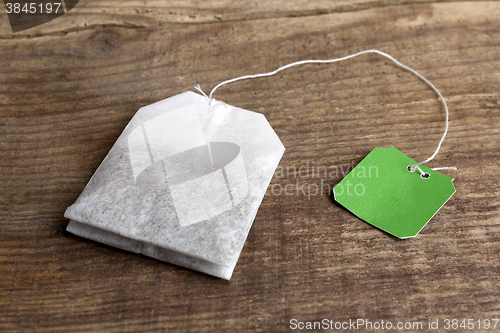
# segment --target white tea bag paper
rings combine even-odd
[[[66,210],[65,215],[70,221],[67,230],[73,234],[133,252],[142,254],[229,280],[231,276],[258,209],[285,148],[263,115],[215,101],[192,92],[186,92],[142,108],[135,114],[74,204]]]

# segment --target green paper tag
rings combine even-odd
[[[418,171],[412,172],[407,170],[407,166],[416,164],[416,162],[392,146],[391,148],[376,148],[371,152],[341,181],[333,189],[335,200],[364,221],[399,238],[415,237],[428,222],[451,197],[456,191],[451,178],[421,165],[421,169],[431,176],[425,180]]]

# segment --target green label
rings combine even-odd
[[[430,175],[426,180],[418,171],[412,172],[408,171],[407,166],[416,164],[416,162],[392,146],[391,148],[376,148],[371,152],[340,182],[333,189],[335,200],[364,221],[399,238],[415,237],[456,191],[451,178],[420,164],[421,169]]]

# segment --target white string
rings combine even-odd
[[[446,170],[448,169],[453,170],[457,170],[457,167],[453,166],[454,167],[443,167],[433,168],[431,169],[435,171],[440,170]]]
[[[449,126],[449,112],[447,104],[444,98],[438,89],[428,80],[415,70],[401,63],[390,55],[375,49],[363,51],[343,57],[334,59],[318,60],[304,60],[291,63],[283,66],[271,72],[242,76],[221,82],[213,88],[208,98],[211,100],[214,93],[217,89],[226,84],[242,80],[272,76],[283,70],[300,65],[314,63],[334,63],[350,59],[364,54],[375,53],[384,56],[392,61],[402,68],[414,74],[428,85],[439,97],[446,111],[446,124],[444,133],[434,153],[427,159],[414,165],[410,166],[412,172],[418,170],[422,175],[426,174],[420,169],[419,165],[429,162],[437,155],[448,132]],[[456,167],[445,167],[441,168],[436,168],[432,170],[452,169],[456,170]],[[197,88],[205,97],[206,95],[197,84],[196,90]]]
[[[197,84],[197,85],[193,87],[197,90],[203,95],[207,98],[211,100],[211,98],[209,98],[201,88],[199,84]]]

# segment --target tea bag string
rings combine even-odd
[[[373,53],[383,56],[392,61],[400,67],[412,73],[426,83],[439,97],[446,111],[446,117],[445,130],[435,152],[430,157],[425,160],[409,166],[408,169],[411,173],[418,169],[422,176],[428,175],[418,166],[428,162],[435,158],[441,148],[443,142],[448,132],[449,126],[449,111],[448,106],[444,98],[440,92],[430,81],[413,69],[403,64],[388,54],[375,49],[363,51],[340,58],[320,60],[304,60],[291,63],[283,66],[273,71],[269,72],[251,75],[246,75],[227,80],[220,83],[214,87],[208,96],[204,93],[198,85],[195,88],[201,92],[205,96],[211,100],[214,93],[220,87],[227,84],[242,80],[258,78],[271,76],[291,67],[307,64],[316,63],[324,64],[325,63],[333,63],[348,60],[364,54]],[[431,170],[458,169],[455,167],[441,167],[439,168],[434,168]]]

